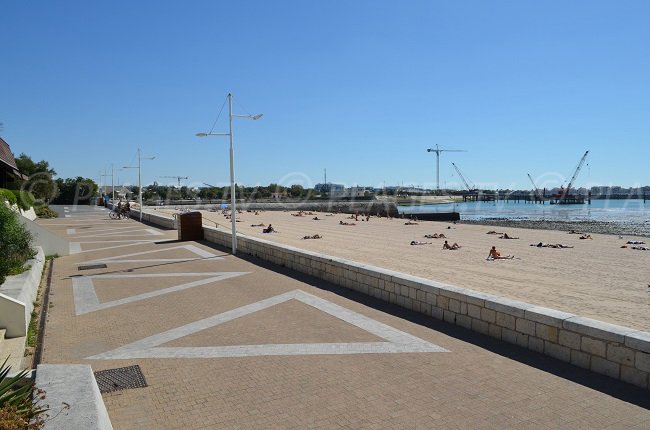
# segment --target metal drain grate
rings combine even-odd
[[[94,372],[95,378],[101,393],[108,393],[128,389],[147,387],[147,384],[139,366],[137,365]]]
[[[107,265],[105,264],[94,264],[92,265],[88,265],[80,266],[79,265],[78,270],[87,270],[103,268],[107,268]]]

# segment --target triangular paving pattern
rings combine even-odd
[[[351,342],[375,342],[384,340],[369,332],[334,316],[297,300],[293,299],[240,317],[163,344],[162,347],[191,347],[266,344],[334,343]]]
[[[90,359],[178,358],[212,358],[293,355],[335,355],[385,353],[449,352],[445,349],[365,316],[300,290],[294,290],[252,304],[241,307],[164,332],[146,338],[107,352],[88,357]],[[283,303],[293,299],[298,300],[386,340],[382,342],[324,343],[293,344],[270,344],[202,347],[162,347],[161,345],[255,312]]]
[[[92,275],[72,278],[73,294],[74,298],[76,315],[82,315],[88,313],[106,309],[125,304],[143,300],[158,296],[183,290],[247,274],[249,272],[201,272],[197,273],[169,273],[147,274],[128,274]],[[92,279],[124,279],[133,278],[152,279],[172,276],[195,277],[204,277],[201,279],[153,291],[147,292],[102,303],[98,299]]]
[[[78,263],[78,265],[82,265],[100,263],[131,263],[154,262],[170,262],[187,261],[207,258],[220,259],[223,258],[218,256],[193,245],[181,245],[179,246],[165,248],[161,248],[153,250],[115,256],[90,260]],[[173,250],[182,250],[180,249],[189,251],[199,256],[195,258],[141,258],[146,255],[150,256],[157,253],[161,253]]]

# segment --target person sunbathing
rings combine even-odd
[[[408,221],[403,224],[405,225],[417,225],[420,223],[412,221]]]
[[[357,224],[355,223],[351,223],[340,221],[340,223],[338,224],[343,225],[351,225],[353,226]]]
[[[580,239],[593,239],[591,235],[589,234],[583,234],[583,235],[578,238]]]
[[[644,241],[632,240],[628,240],[627,243],[628,244],[638,245],[645,244],[645,242]]]
[[[272,226],[270,223],[268,227],[263,229],[262,232],[263,233],[271,233],[275,232],[275,230]]]
[[[307,235],[308,236],[303,236],[302,240],[309,239],[321,239],[322,237],[321,235],[317,234],[311,236]]]
[[[252,224],[249,226],[254,227],[265,227],[265,224],[261,223],[257,224]]]
[[[442,249],[445,250],[445,249],[450,250],[456,250],[461,248],[461,247],[458,243],[454,243],[451,245],[449,244],[447,240],[446,239],[444,243]]]
[[[650,247],[640,246],[632,246],[631,249],[637,250],[650,251]]]
[[[561,244],[551,244],[540,242],[537,244],[531,244],[530,246],[542,247],[557,248],[562,248],[560,249],[569,248],[574,248],[573,246],[569,246]]]
[[[512,259],[515,257],[510,255],[506,256],[501,256],[501,253],[497,250],[496,249],[493,245],[486,260],[508,259]]]
[[[433,235],[429,234],[424,235],[425,238],[434,238],[436,239],[441,238],[445,238],[447,237],[443,234],[434,233]]]
[[[315,220],[319,220],[321,219],[317,217],[319,216],[316,216],[312,219]]]
[[[502,233],[504,234],[498,238],[503,239],[519,239],[518,237],[514,237],[510,236],[506,233]]]
[[[410,245],[421,245],[432,244],[432,242],[426,242],[416,241],[414,240],[410,242]]]
[[[504,233],[493,231],[495,230],[490,230],[492,231],[489,231],[485,234],[495,235],[499,234],[500,235],[504,234]]]

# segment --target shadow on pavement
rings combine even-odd
[[[612,378],[606,377],[515,345],[509,344],[464,328],[417,313],[380,300],[277,265],[262,260],[248,255],[240,254],[236,257],[263,268],[294,279],[322,290],[334,293],[340,296],[394,316],[434,330],[461,341],[467,342],[491,352],[584,386],[637,406],[650,409],[650,397],[648,391]],[[225,248],[209,242],[200,243],[218,250],[227,252]]]

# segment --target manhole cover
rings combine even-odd
[[[147,386],[145,379],[138,365],[125,367],[94,372],[95,378],[101,393],[108,393],[128,389],[138,388]]]
[[[79,265],[78,270],[89,270],[94,269],[107,268],[107,265],[105,264],[96,264],[92,265],[88,265],[80,266]]]

